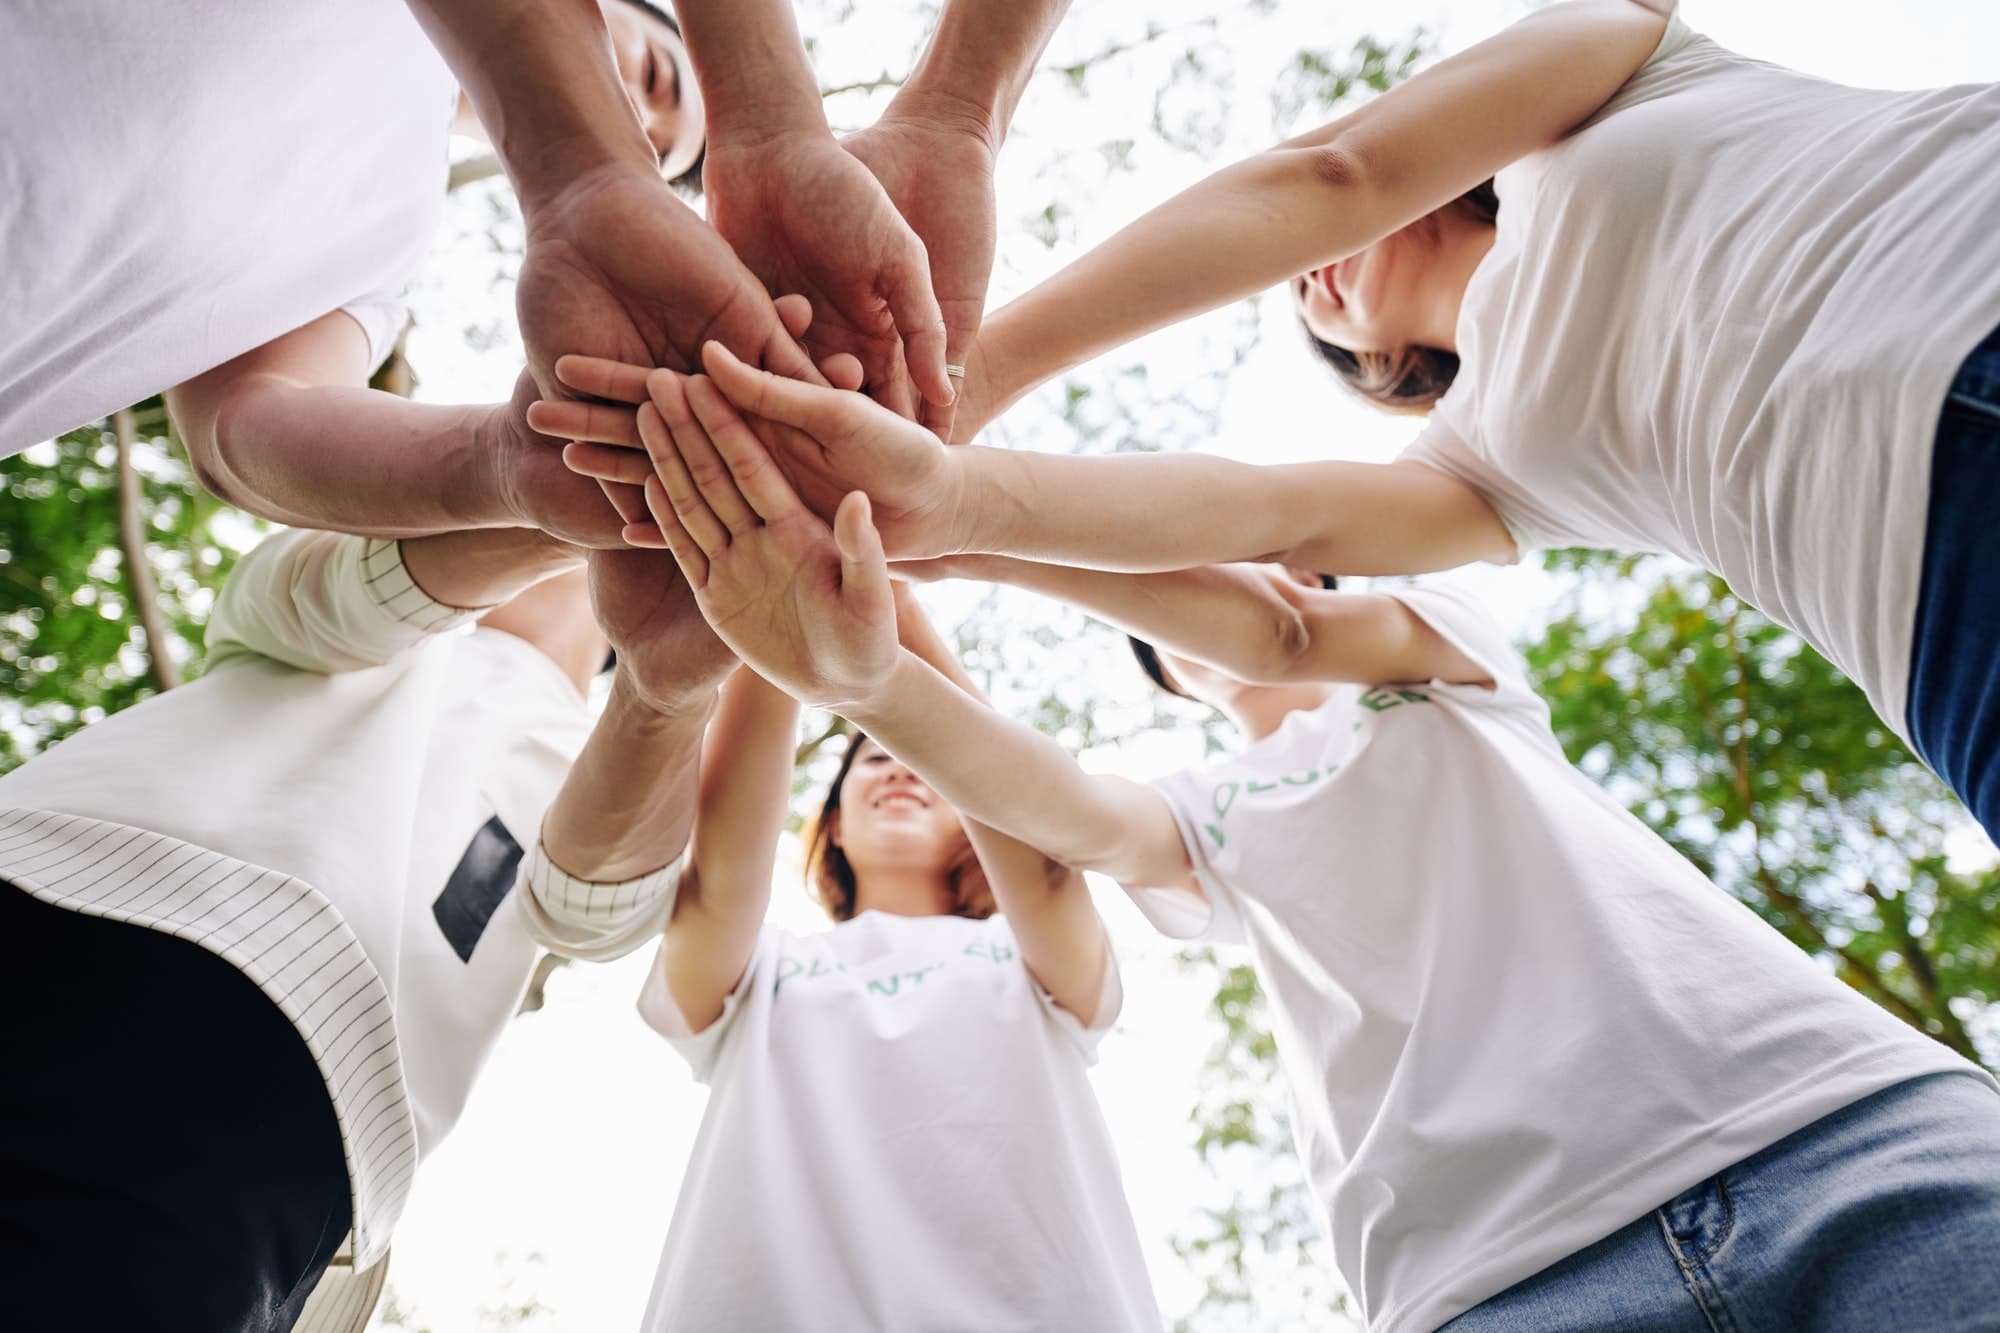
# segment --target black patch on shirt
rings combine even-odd
[[[433,907],[433,914],[444,936],[462,961],[469,962],[491,919],[515,884],[523,849],[496,815],[477,831]]]

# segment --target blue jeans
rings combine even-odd
[[[2000,841],[2000,330],[1995,330],[1964,363],[1949,393],[1936,437],[1920,593],[1914,631],[1906,720],[1919,754],[1960,797],[1990,836]]]
[[[1909,1333],[1989,1333],[2000,1328],[2000,1092],[1972,1074],[1947,1073],[1904,1082],[1836,1112],[1687,1191],[1653,1212],[1477,1306],[1444,1326],[1453,1333],[1560,1333],[1565,1330],[1616,1330],[1620,1333],[1796,1333],[1845,1330]]]

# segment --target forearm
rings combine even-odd
[[[670,864],[684,850],[695,813],[699,748],[713,701],[712,694],[671,712],[643,703],[622,669],[614,680],[608,703],[543,820],[542,842],[551,863],[574,878],[609,884],[637,878]]]
[[[491,434],[498,408],[422,404],[363,387],[245,384],[227,398],[209,420],[193,423],[186,442],[202,483],[228,502],[257,516],[285,524],[394,538],[518,524],[505,505]]]
[[[710,150],[758,142],[782,133],[800,130],[828,131],[822,101],[788,0],[681,0],[676,6],[690,57],[707,106]]]
[[[1160,648],[1226,670],[1245,680],[1276,680],[1305,647],[1308,632],[1299,609],[1252,571],[1217,564],[1157,573],[1131,574],[989,556],[966,556],[946,562],[953,575],[1019,587],[1071,604]]]
[[[839,710],[918,774],[966,817],[1016,839],[1070,867],[1098,870],[1122,879],[1148,877],[1164,858],[1186,857],[1164,803],[1136,784],[1085,774],[1061,746],[1036,731],[1004,719],[905,650],[888,681],[868,698],[841,706]]]
[[[1477,560],[1511,560],[1511,540],[1490,507],[1466,486],[1418,463],[1370,464],[1345,461],[1259,467],[1203,454],[1080,456],[968,447],[952,450],[961,470],[963,527],[957,536],[959,552],[1003,554],[1038,561],[1131,572],[1175,570],[1240,560],[1273,560],[1320,572],[1367,575],[1433,572]]]
[[[1069,6],[1069,0],[1019,0],[1000,4],[989,0],[953,0],[946,4],[931,39],[914,70],[885,113],[885,117],[908,116],[960,124],[999,147],[1043,50]]]
[[[463,531],[402,540],[399,545],[404,566],[414,582],[433,600],[451,607],[473,609],[501,605],[536,583],[582,564],[581,551],[536,529],[495,528]]]
[[[467,92],[530,217],[572,179],[601,167],[620,166],[656,171],[658,164],[617,77],[604,20],[596,0],[409,0],[412,10]]]
[[[1399,226],[1361,206],[1362,187],[1329,174],[1327,148],[1279,147],[1221,170],[1146,214],[989,318],[981,335],[994,395],[989,418],[1039,384],[1145,333],[1231,303],[1361,249]]]

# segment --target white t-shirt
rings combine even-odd
[[[10,0],[0,54],[0,380],[0,457],[166,389],[341,307],[363,324],[376,362],[389,352],[404,317],[399,295],[426,253],[443,206],[454,81],[402,0],[272,3],[268,0]]]
[[[1885,723],[1906,737],[1906,693],[1935,433],[1949,383],[1967,354],[2000,323],[2000,85],[1896,93],[1848,88],[1730,53],[1674,19],[1654,56],[1584,129],[1500,172],[1498,240],[1468,286],[1457,331],[1463,368],[1408,454],[1469,482],[1492,502],[1523,547],[1575,545],[1667,552],[1717,572],[1746,600],[1797,632],[1861,685]]]
[[[242,558],[219,596],[208,630],[211,666],[200,678],[88,727],[0,780],[0,876],[60,906],[156,928],[198,942],[240,967],[294,1020],[327,1078],[355,1189],[356,1257],[364,1268],[383,1252],[417,1166],[457,1121],[479,1071],[515,1012],[543,945],[578,957],[613,957],[658,936],[672,898],[664,892],[576,909],[515,889],[543,818],[592,722],[575,685],[539,649],[499,629],[446,634],[468,617],[431,601],[406,575],[396,543],[297,529],[272,535]]]
[[[844,1331],[948,1333],[1157,1330],[1161,1327],[1109,1136],[1085,1070],[1119,1006],[1114,965],[1096,1026],[1087,1031],[1034,982],[1004,921],[865,913],[826,932],[800,936],[766,925],[744,976],[714,1024],[691,1036],[656,964],[639,1008],[713,1089],[678,1200],[644,1325],[649,1330],[741,1329],[769,1333]]]
[[[1247,940],[1267,994],[1309,1184],[1328,1214],[1336,1262],[1374,1330],[1428,1330],[1620,1227],[1712,1174],[1860,1097],[1917,1075],[1973,1067],[1855,994],[1701,874],[1567,762],[1505,636],[1469,595],[1440,588],[1386,588],[1491,674],[1498,686],[1347,687],[1229,762],[1161,780],[1214,913],[1188,920],[1189,895],[1147,891],[1133,896],[1163,930]]]

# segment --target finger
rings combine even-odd
[[[775,298],[774,305],[781,324],[792,338],[797,339],[803,336],[812,323],[813,312],[810,300],[802,294],[794,293]]]
[[[646,516],[645,506],[639,486],[600,479],[599,484],[601,491],[624,523],[643,522]]]
[[[946,360],[948,366],[965,367],[975,342],[983,311],[981,303],[940,302],[951,307],[946,316]],[[951,443],[957,408],[957,392],[963,388],[962,372],[953,382],[954,396],[950,403],[938,404],[927,400],[922,406],[918,420],[947,444]]]
[[[652,460],[643,449],[643,442],[639,441],[635,416],[634,430],[636,449],[589,443],[571,443],[562,450],[562,460],[568,469],[583,476],[630,486],[642,485],[654,472]]]
[[[746,365],[720,343],[711,341],[702,347],[702,364],[717,386],[739,411],[789,425],[822,439],[841,430],[843,399],[837,390],[776,375]]]
[[[843,596],[858,601],[871,608],[889,608],[893,603],[885,555],[879,534],[872,522],[871,505],[865,492],[856,491],[845,495],[836,512],[833,532],[842,562],[841,577]]]
[[[655,476],[644,488],[646,505],[653,515],[661,542],[671,551],[690,587],[699,590],[705,587],[711,567],[706,555],[681,524],[661,482]]]
[[[650,368],[592,356],[571,354],[559,357],[555,364],[556,379],[564,386],[575,392],[597,398],[631,404],[643,402],[646,396],[645,381]]]
[[[704,377],[689,381],[688,399],[703,427],[704,438],[714,447],[716,465],[728,477],[731,492],[754,513],[755,519],[770,522],[789,516],[803,509],[802,503],[774,464],[764,446],[711,380]]]
[[[666,542],[656,523],[649,518],[643,521],[626,525],[621,534],[621,538],[629,546],[637,548],[656,549],[665,549]]]
[[[633,411],[629,408],[576,400],[541,400],[528,405],[525,417],[530,428],[543,435],[565,440],[598,442],[602,444],[636,448],[640,445]]]
[[[744,497],[713,436],[718,430],[747,429],[707,377],[692,377],[684,381],[683,394],[690,412],[683,418],[666,421],[677,451],[709,508],[732,534],[740,535],[754,529],[760,522],[759,516]]]
[[[729,545],[729,530],[709,509],[679,452],[675,436],[671,434],[659,410],[650,402],[639,412],[639,427],[649,455],[653,459],[656,478],[682,527],[704,554],[712,557]]]
[[[926,401],[942,407],[955,401],[956,391],[945,370],[947,343],[945,321],[933,291],[927,254],[921,243],[915,240],[883,274],[883,294],[902,340],[904,357],[912,380]]]
[[[864,371],[860,360],[851,353],[835,353],[820,363],[820,369],[830,387],[845,391],[858,391],[864,383]]]

